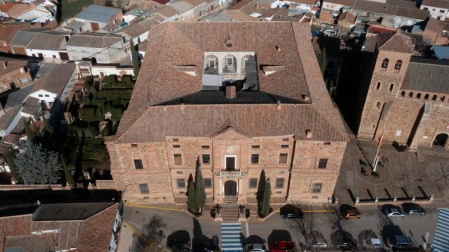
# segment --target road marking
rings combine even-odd
[[[128,225],[128,226],[134,231],[132,232],[136,234],[146,242],[149,244],[150,244],[150,241],[139,232],[132,224],[125,220],[124,219],[124,223]]]
[[[249,237],[250,235],[249,230],[249,226],[247,221],[246,224],[246,237]]]
[[[172,211],[184,212],[184,210],[180,208],[176,209],[177,208],[171,208],[159,207],[149,206],[133,204],[125,203],[125,206],[132,207],[142,208],[151,209],[161,210]]]

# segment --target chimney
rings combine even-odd
[[[7,61],[6,60],[2,62],[3,68],[6,69],[7,67]]]
[[[235,98],[236,96],[236,87],[234,86],[226,86],[225,95],[226,93],[226,98],[231,99]]]
[[[281,102],[279,99],[277,102],[277,109],[280,110],[281,108]]]
[[[310,101],[310,97],[307,95],[302,95],[305,102],[306,101]]]

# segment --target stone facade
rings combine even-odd
[[[367,94],[359,128],[358,137],[377,140],[383,135],[383,141],[396,142],[401,145],[406,145],[414,151],[420,146],[430,147],[436,144],[449,150],[449,95],[444,83],[445,76],[436,76],[449,70],[449,66],[441,61],[428,61],[416,57],[412,57],[412,53],[384,50],[380,47]],[[418,78],[414,75],[428,76],[416,82],[424,82],[419,85],[409,84]],[[432,73],[430,69],[441,69],[441,73]],[[401,67],[398,67],[397,61],[401,61]],[[389,62],[386,68],[385,59]],[[415,64],[413,69],[411,64]]]

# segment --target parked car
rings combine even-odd
[[[346,219],[361,218],[362,214],[361,213],[357,208],[353,207],[352,208],[344,209],[341,210],[341,214],[342,218]]]
[[[358,237],[361,245],[363,249],[382,249],[384,246],[382,240],[371,230],[362,230]]]
[[[264,244],[255,243],[253,244],[247,244],[245,247],[245,251],[256,252],[265,252],[266,250],[266,249]]]
[[[384,207],[384,212],[387,216],[391,218],[392,217],[405,217],[405,215],[401,208],[399,207],[386,207],[385,209]]]
[[[312,231],[312,233],[306,236],[306,243],[310,244],[313,248],[327,248],[327,243],[324,237],[321,232],[316,231]]]
[[[269,246],[270,252],[284,252],[291,251],[295,249],[295,243],[292,241],[277,241],[272,244],[269,244]]]
[[[387,243],[390,248],[394,250],[396,250],[401,249],[399,250],[405,249],[403,250],[409,249],[413,247],[413,244],[411,238],[407,236],[401,235],[395,235],[397,236],[390,237],[387,239]]]
[[[305,216],[300,208],[290,204],[287,204],[280,208],[280,214],[283,218],[290,219],[295,219],[302,218]]]
[[[341,250],[355,250],[357,247],[357,245],[351,234],[342,230],[337,230],[331,235],[331,239],[333,246]]]
[[[413,203],[403,203],[402,206],[404,210],[405,213],[409,215],[425,215],[426,213],[426,212],[420,205]]]

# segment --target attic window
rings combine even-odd
[[[231,39],[230,34],[228,34],[225,40],[226,47],[232,47],[232,43]]]

